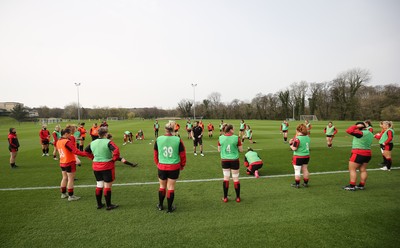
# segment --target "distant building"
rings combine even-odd
[[[39,123],[43,124],[47,124],[58,123],[63,122],[63,119],[61,118],[55,118],[51,117],[53,118],[39,118],[37,119]]]
[[[39,114],[37,110],[29,110],[28,113],[28,117],[32,118],[39,117]]]
[[[0,109],[7,110],[5,111],[10,112],[15,106],[20,105],[25,106],[21,103],[15,102],[0,102]]]

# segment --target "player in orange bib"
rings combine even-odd
[[[56,146],[60,156],[60,165],[62,173],[62,178],[60,188],[61,186],[61,198],[63,199],[68,198],[69,201],[73,201],[81,199],[79,197],[74,195],[74,182],[76,170],[76,155],[83,156],[89,156],[86,152],[81,151],[76,148],[75,141],[69,139],[72,135],[72,131],[69,127],[61,131],[62,138],[58,140]]]

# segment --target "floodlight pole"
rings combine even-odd
[[[75,83],[75,84],[77,88],[77,92],[78,106],[78,123],[80,120],[80,110],[79,95],[79,85],[80,87],[81,83]]]
[[[295,112],[294,103],[293,106],[293,120],[295,120]]]
[[[193,120],[197,119],[196,118],[195,111],[195,87],[198,85],[193,83],[191,85],[193,88],[193,93],[194,103],[193,101],[194,115]]]

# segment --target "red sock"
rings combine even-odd
[[[96,187],[96,195],[101,195],[103,190],[103,188],[100,188]]]
[[[61,187],[61,193],[65,193],[64,194],[67,192],[66,187]]]

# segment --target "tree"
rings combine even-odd
[[[282,91],[278,92],[278,96],[281,103],[282,112],[283,116],[280,116],[281,119],[285,119],[289,116],[290,110],[290,91],[288,90],[284,90],[286,91]]]
[[[218,92],[213,92],[208,96],[207,100],[208,99],[210,103],[210,107],[212,115],[210,117],[215,119],[220,118],[224,118],[224,112],[225,112],[221,103],[221,94]]]
[[[73,103],[70,104],[65,106],[64,107],[64,112],[62,118],[65,119],[77,119],[77,104]]]
[[[178,108],[177,108],[180,113],[181,113],[183,117],[187,117],[191,116],[191,109],[193,105],[193,102],[190,100],[186,99],[182,99],[178,104]]]
[[[309,87],[307,82],[303,81],[299,83],[295,83],[291,84],[290,89],[291,87],[290,91],[292,107],[294,109],[293,118],[298,115],[300,114],[304,114],[305,112],[305,101],[306,95],[308,88]]]
[[[39,117],[44,118],[49,118],[53,116],[50,116],[50,109],[46,106],[41,106],[38,108],[37,109],[39,116]]]
[[[348,119],[355,119],[359,105],[356,96],[360,88],[364,86],[370,79],[370,74],[367,70],[357,69],[353,69],[348,71],[341,73],[337,78],[333,80],[332,93],[335,109],[338,115],[339,119],[343,120]]]
[[[27,117],[28,113],[27,109],[22,105],[24,104],[17,104],[11,111],[11,112],[10,116],[15,119],[19,122],[23,121]]]

